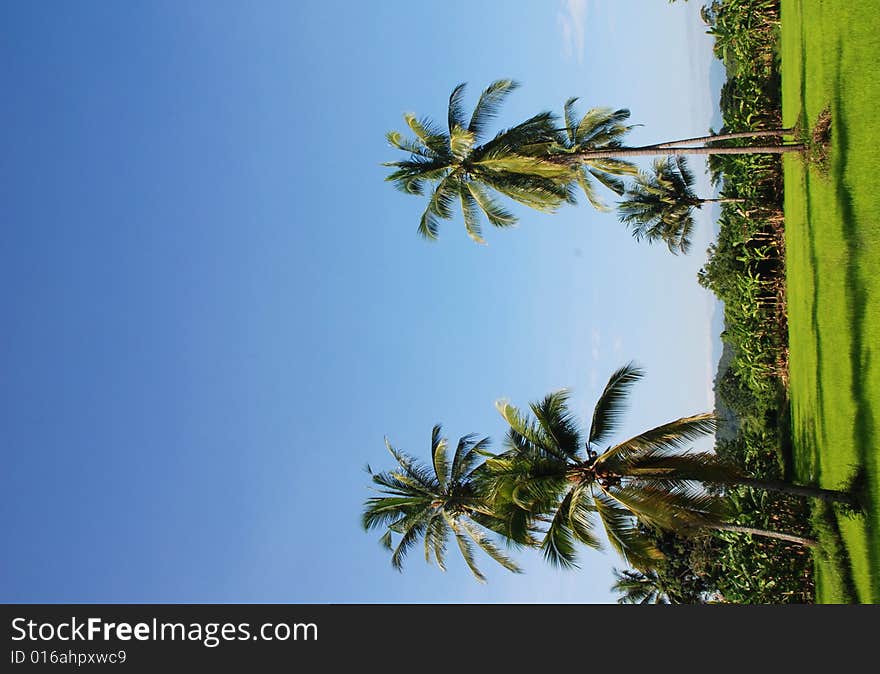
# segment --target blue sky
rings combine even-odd
[[[441,421],[451,439],[473,431],[500,440],[505,428],[492,403],[503,396],[520,406],[564,386],[585,418],[611,371],[635,358],[649,373],[635,391],[624,434],[711,407],[715,302],[695,281],[713,225],[705,213],[691,257],[674,257],[658,246],[637,245],[614,217],[582,206],[547,215],[516,209],[521,223],[515,231],[486,231],[487,247],[471,244],[458,217],[430,245],[415,235],[423,200],[393,191],[380,164],[396,157],[383,138],[407,110],[443,119],[450,89],[469,81],[470,105],[491,80],[509,76],[522,82],[501,113],[499,128],[579,95],[583,106],[629,107],[637,124],[633,144],[699,135],[711,125],[718,93],[710,85],[711,43],[693,5],[656,0],[405,3],[177,2],[3,3],[4,40],[0,45],[4,150],[0,155],[0,201],[3,205],[0,440],[4,457],[0,501],[6,544],[0,577],[0,600],[43,602],[608,602],[614,554],[585,551],[578,572],[550,570],[534,553],[522,556],[528,573],[514,577],[484,561],[489,583],[478,586],[452,551],[445,574],[413,555],[403,575],[392,570],[384,550],[358,526],[361,503],[370,495],[363,465],[389,466],[382,438],[425,459],[432,425]]]

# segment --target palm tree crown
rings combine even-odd
[[[617,604],[674,604],[681,603],[666,587],[661,577],[655,570],[649,569],[645,571],[633,570],[622,570],[614,569],[615,582],[611,589],[619,593]]]
[[[440,219],[451,219],[454,202],[459,200],[468,235],[475,241],[483,243],[480,224],[480,212],[496,227],[508,227],[516,223],[515,216],[495,201],[486,188],[493,190],[537,210],[553,212],[563,203],[573,201],[570,168],[544,161],[540,156],[558,137],[554,115],[549,112],[542,112],[480,144],[486,133],[488,122],[496,116],[502,102],[519,85],[510,79],[495,81],[483,91],[469,120],[464,113],[463,101],[465,84],[456,85],[449,99],[446,131],[427,118],[419,119],[411,113],[403,117],[416,138],[407,140],[395,130],[386,135],[388,143],[410,155],[407,159],[383,164],[395,169],[386,179],[405,193],[422,195],[427,184],[434,185],[418,229],[422,237],[437,239]]]
[[[625,123],[629,119],[630,111],[626,109],[594,108],[578,119],[574,106],[578,99],[571,98],[564,104],[564,118],[565,128],[559,144],[549,149],[551,153],[557,155],[571,155],[579,153],[610,150],[622,147],[625,135],[634,127]],[[620,196],[625,192],[625,186],[619,176],[632,176],[638,174],[638,170],[632,163],[612,157],[584,159],[580,164],[574,165],[574,179],[581,188],[591,205],[598,210],[609,210],[597,195],[594,181],[597,181]]]
[[[425,559],[430,563],[433,557],[441,570],[445,570],[445,557],[447,542],[453,535],[470,570],[478,580],[486,580],[476,563],[474,544],[480,548],[501,565],[515,573],[521,569],[494,544],[485,529],[497,530],[501,527],[480,494],[479,486],[480,458],[491,455],[487,450],[488,438],[476,440],[474,434],[460,437],[450,462],[448,455],[448,440],[442,437],[440,424],[432,429],[431,448],[431,466],[427,467],[395,448],[386,440],[387,448],[397,462],[397,469],[389,472],[370,473],[381,495],[365,501],[362,523],[366,531],[381,527],[387,529],[379,541],[392,553],[391,564],[400,571],[405,557],[419,539],[423,539]],[[393,539],[396,533],[400,538],[395,546]]]
[[[693,190],[694,176],[688,167],[683,156],[656,158],[650,172],[640,172],[625,193],[625,199],[618,204],[619,219],[631,228],[635,240],[646,239],[649,243],[658,240],[664,241],[672,253],[688,253],[692,244],[690,237],[694,229],[693,208],[701,206],[704,200],[700,199]]]
[[[690,441],[715,431],[715,418],[709,413],[678,419],[606,448],[601,453],[596,449],[613,435],[619,426],[629,388],[643,376],[643,371],[630,363],[614,372],[596,404],[588,433],[584,439],[568,406],[568,391],[557,391],[530,406],[535,418],[528,418],[504,400],[496,405],[510,427],[506,440],[507,451],[486,461],[490,491],[499,513],[509,509],[519,513],[519,519],[507,518],[507,534],[515,538],[521,534],[518,528],[544,522],[540,546],[547,561],[567,568],[576,564],[576,541],[597,549],[601,547],[592,519],[595,512],[611,544],[633,567],[650,568],[663,558],[661,552],[639,531],[638,522],[656,527],[684,531],[708,527],[723,520],[723,500],[701,488],[700,481],[730,475],[730,470],[719,462],[713,453],[679,452]]]

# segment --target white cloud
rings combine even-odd
[[[587,0],[562,0],[560,9],[557,13],[557,23],[561,31],[563,55],[568,59],[575,57],[579,63],[583,63],[587,9]]]

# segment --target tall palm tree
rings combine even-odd
[[[394,568],[402,570],[404,558],[417,541],[422,537],[426,563],[435,560],[440,569],[444,571],[447,542],[453,536],[472,574],[480,581],[486,580],[476,563],[475,544],[508,570],[519,573],[521,569],[494,544],[486,530],[499,529],[500,524],[489,508],[479,490],[480,459],[488,455],[488,438],[476,440],[474,435],[467,435],[460,438],[450,462],[448,455],[448,440],[441,436],[441,425],[434,425],[431,439],[431,466],[427,467],[395,448],[385,439],[388,450],[397,462],[397,468],[389,472],[374,473],[367,467],[381,495],[365,501],[362,523],[366,531],[385,526],[385,532],[379,540],[392,553],[391,562]],[[400,536],[395,546],[394,535]]]
[[[684,156],[656,158],[650,172],[640,172],[624,193],[625,199],[618,203],[618,215],[620,220],[630,228],[636,241],[644,239],[650,243],[659,240],[664,241],[672,253],[688,253],[691,246],[691,236],[694,226],[693,210],[707,203],[722,203],[743,201],[736,198],[700,198],[693,189],[695,179]]]
[[[449,97],[446,130],[427,118],[420,119],[410,112],[403,117],[415,138],[406,138],[398,131],[387,132],[386,138],[392,146],[408,155],[406,159],[382,164],[395,169],[385,178],[405,193],[421,195],[432,185],[427,206],[421,218],[418,231],[424,238],[437,239],[441,220],[453,218],[454,204],[459,203],[468,235],[476,242],[483,243],[481,220],[483,216],[495,227],[509,227],[516,223],[515,216],[496,201],[492,193],[498,193],[539,211],[554,212],[565,203],[575,203],[574,189],[579,186],[593,206],[600,209],[607,208],[596,193],[594,179],[620,195],[624,187],[618,177],[637,174],[635,166],[619,157],[700,152],[725,153],[790,151],[791,146],[750,147],[746,148],[706,146],[702,148],[679,147],[697,143],[756,136],[779,135],[786,130],[745,132],[693,138],[637,148],[624,148],[622,139],[633,126],[626,124],[630,114],[626,109],[594,108],[578,119],[574,111],[575,98],[569,99],[564,106],[564,127],[560,128],[558,118],[550,112],[542,112],[511,128],[502,130],[490,139],[486,139],[487,123],[496,116],[503,101],[519,85],[510,79],[495,81],[483,91],[470,118],[464,112],[465,83],[456,86]]]
[[[644,372],[630,362],[612,374],[595,407],[585,442],[568,404],[568,391],[557,391],[530,405],[534,418],[529,418],[504,400],[496,404],[509,426],[504,453],[486,460],[489,492],[495,501],[528,514],[508,526],[507,534],[516,538],[520,521],[536,527],[545,519],[540,546],[547,561],[566,568],[576,564],[576,541],[597,549],[601,547],[591,516],[597,514],[609,541],[632,567],[653,568],[663,555],[640,530],[638,524],[687,533],[703,529],[742,531],[814,546],[815,541],[777,532],[740,527],[728,523],[728,506],[721,490],[706,490],[707,486],[745,485],[853,504],[852,496],[842,492],[751,478],[722,463],[714,453],[681,451],[688,443],[715,430],[717,422],[712,414],[701,414],[672,421],[598,451],[618,428],[629,390]]]
[[[476,242],[483,243],[480,223],[481,213],[496,227],[509,227],[516,223],[516,216],[495,201],[487,188],[540,211],[553,212],[563,203],[573,202],[572,167],[545,161],[546,149],[559,140],[554,114],[542,112],[515,126],[501,131],[491,139],[485,140],[488,123],[496,116],[503,101],[519,84],[504,78],[494,82],[483,91],[469,120],[465,115],[463,104],[465,84],[460,84],[453,89],[449,99],[446,131],[427,118],[419,119],[411,113],[403,117],[416,138],[408,140],[395,130],[385,135],[389,143],[409,155],[407,159],[383,164],[396,169],[385,178],[405,193],[421,195],[429,184],[434,185],[417,231],[425,238],[437,239],[440,220],[452,218],[454,202],[459,201],[468,235]]]

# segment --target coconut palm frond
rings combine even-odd
[[[494,190],[521,204],[538,211],[549,213],[554,213],[564,204],[573,199],[573,189],[568,185],[560,184],[549,178],[515,173],[505,173],[488,170],[481,166],[475,166],[473,173],[475,178]]]
[[[447,527],[441,514],[436,511],[428,517],[423,537],[425,562],[430,564],[433,557],[441,571],[445,571],[445,546]]]
[[[722,484],[733,482],[743,476],[738,469],[722,460],[713,452],[698,452],[672,453],[663,446],[638,453],[626,459],[626,474],[642,478],[652,478],[673,480],[677,479]]]
[[[599,443],[604,441],[618,429],[623,413],[626,408],[627,399],[631,387],[644,376],[644,371],[634,363],[630,362],[614,372],[609,379],[594,408],[588,439],[589,444]]]
[[[631,565],[640,568],[651,568],[664,559],[663,555],[645,535],[638,528],[637,521],[630,511],[621,507],[610,497],[602,493],[597,493],[594,500],[599,518],[602,523],[611,546]]]
[[[428,159],[436,159],[436,154],[422,144],[417,142],[412,141],[403,137],[401,133],[397,131],[390,131],[386,133],[386,140],[394,147],[408,153]]]
[[[473,520],[485,528],[501,536],[508,547],[536,547],[539,543],[536,537],[539,532],[532,514],[520,508],[508,499],[491,503],[492,515],[490,516],[480,513],[474,515]]]
[[[681,219],[680,223],[666,239],[669,250],[675,254],[681,253],[688,254],[692,247],[692,236],[695,225],[693,217],[688,216]]]
[[[639,168],[630,162],[622,160],[610,158],[600,159],[586,160],[586,165],[598,173],[611,176],[635,176],[639,174]]]
[[[469,473],[479,456],[474,451],[476,434],[469,434],[459,438],[453,457],[452,463],[450,469],[450,480],[456,482],[460,480]]]
[[[385,166],[393,167],[397,169],[387,176],[385,180],[394,184],[396,190],[409,194],[420,195],[424,193],[425,184],[440,181],[449,174],[449,163],[440,159],[428,159],[416,156],[409,160],[394,162],[385,162]]]
[[[467,535],[485,552],[493,559],[502,566],[513,573],[523,573],[522,569],[508,556],[503,553],[493,542],[493,541],[475,526],[466,521],[462,521],[461,526]]]
[[[459,126],[455,126],[450,132],[449,139],[450,152],[455,158],[461,160],[468,156],[474,145],[475,139],[474,134]]]
[[[554,181],[569,181],[572,176],[572,169],[567,166],[545,160],[541,157],[513,153],[504,149],[485,153],[480,157],[473,160],[473,166],[480,171],[491,171],[495,173],[507,173],[532,177],[538,177]]]
[[[705,413],[675,420],[644,432],[610,448],[597,459],[596,465],[613,471],[624,470],[626,464],[641,453],[651,451],[670,451],[684,448],[690,442],[714,432],[717,427],[717,419],[712,413]]]
[[[547,394],[540,402],[530,404],[530,408],[542,431],[545,441],[551,442],[556,454],[570,458],[576,458],[580,449],[580,436],[577,422],[574,415],[568,408],[569,392],[564,389]]]
[[[591,172],[583,168],[577,171],[576,180],[591,206],[599,211],[606,212],[610,210],[607,204],[597,195],[595,186],[590,176],[597,177]]]
[[[692,190],[695,183],[695,177],[693,173],[689,168],[687,158],[681,155],[669,158],[670,162],[668,169],[670,175],[674,186],[676,190],[683,194],[687,194],[696,200],[696,195]],[[674,162],[674,167],[671,163]]]
[[[383,488],[374,490],[392,497],[410,497],[416,495],[422,495],[431,493],[432,489],[431,485],[422,485],[420,484],[416,487],[412,487],[413,481],[405,482],[399,479],[395,474],[385,471],[372,474],[372,482]]]
[[[448,138],[443,132],[431,119],[427,117],[420,119],[411,113],[404,114],[404,119],[411,131],[415,134],[417,141],[433,154],[440,157],[447,157],[449,145]]]
[[[517,506],[529,512],[547,512],[557,507],[559,496],[566,486],[564,478],[560,476],[557,468],[558,464],[549,464],[549,462],[542,462],[546,465],[552,465],[555,472],[551,474],[543,475],[531,473],[526,479],[520,479],[514,484],[509,496],[510,500]]]
[[[418,231],[423,238],[430,239],[436,239],[439,231],[439,219],[452,219],[452,204],[455,197],[459,192],[459,184],[454,174],[448,174],[435,188],[421,219]]]
[[[422,510],[430,503],[427,499],[415,497],[374,497],[365,502],[362,517],[362,525],[365,530],[370,530],[384,526],[389,527],[400,519],[401,515]]]
[[[448,461],[447,452],[448,440],[441,436],[442,428],[440,424],[436,424],[432,429],[431,450],[431,455],[435,477],[441,491],[446,489],[449,475],[450,466]]]
[[[459,523],[448,513],[444,512],[443,516],[446,520],[447,524],[452,531],[456,539],[461,554],[474,577],[481,582],[485,582],[486,578],[477,566],[475,552],[473,544],[463,531]]]
[[[585,169],[590,175],[611,191],[618,195],[623,195],[626,188],[626,184],[622,179],[618,178],[614,175],[599,170],[589,169]]]
[[[385,444],[387,449],[395,459],[402,470],[402,473],[395,472],[390,474],[399,481],[400,481],[417,488],[430,491],[436,488],[436,480],[429,470],[414,458],[401,451],[394,448],[386,437]]]
[[[401,538],[394,550],[391,557],[391,564],[397,571],[402,571],[404,559],[408,553],[415,544],[420,536],[424,533],[426,526],[426,522],[420,518],[411,523],[409,527],[405,529]]]
[[[569,520],[568,525],[574,536],[579,542],[597,550],[601,550],[603,546],[596,534],[592,514],[596,512],[596,507],[592,500],[588,485],[581,484],[572,489],[572,501],[569,510]]]
[[[569,524],[572,501],[572,495],[569,491],[559,504],[554,514],[541,545],[541,549],[545,558],[551,565],[563,568],[577,568],[576,559],[575,541]]]
[[[495,404],[496,408],[514,433],[508,433],[506,446],[510,449],[515,450],[519,453],[523,453],[527,450],[541,450],[548,444],[539,425],[525,416],[514,406],[504,399],[499,399]],[[549,450],[552,456],[559,458],[565,457],[553,451],[552,446]]]
[[[482,234],[480,219],[481,210],[471,191],[467,189],[460,189],[459,194],[466,231],[469,237],[476,243],[485,244]]]
[[[468,455],[467,461],[463,462],[463,466],[461,469],[462,476],[458,478],[461,482],[467,480],[472,481],[476,484],[480,484],[483,479],[486,472],[486,467],[485,463],[478,463],[480,458],[487,461],[497,456],[489,450],[490,441],[488,437],[484,437],[473,445]]]
[[[467,128],[472,133],[479,138],[485,133],[487,124],[496,117],[501,105],[506,97],[520,85],[511,79],[501,79],[490,84],[482,93],[474,110]]]
[[[575,131],[575,139],[578,149],[600,149],[608,140],[596,141],[598,137],[606,136],[610,130],[616,129],[618,139],[626,134],[632,127],[621,124],[629,118],[630,114],[629,110],[623,109],[615,110],[608,108],[592,108],[581,119]]]
[[[464,109],[464,92],[466,87],[466,83],[459,83],[453,90],[450,95],[447,114],[448,130],[451,137],[455,128],[459,128],[467,130],[467,121]]]
[[[690,531],[719,523],[724,513],[718,497],[701,490],[684,487],[673,487],[662,481],[644,481],[636,483],[627,483],[605,489],[605,493],[631,512],[637,519],[646,524],[663,529],[675,531]]]
[[[577,96],[568,99],[564,105],[564,122],[568,140],[570,145],[574,145],[576,142],[576,134],[578,125],[578,121],[576,115],[575,105],[578,100]]]
[[[472,159],[476,161],[492,153],[505,153],[536,157],[549,154],[552,150],[564,137],[557,128],[559,122],[553,112],[543,111],[520,123],[499,131],[493,138],[474,150]]]
[[[466,187],[477,204],[492,225],[496,227],[507,227],[515,225],[517,221],[514,215],[495,202],[478,183],[467,181]]]

